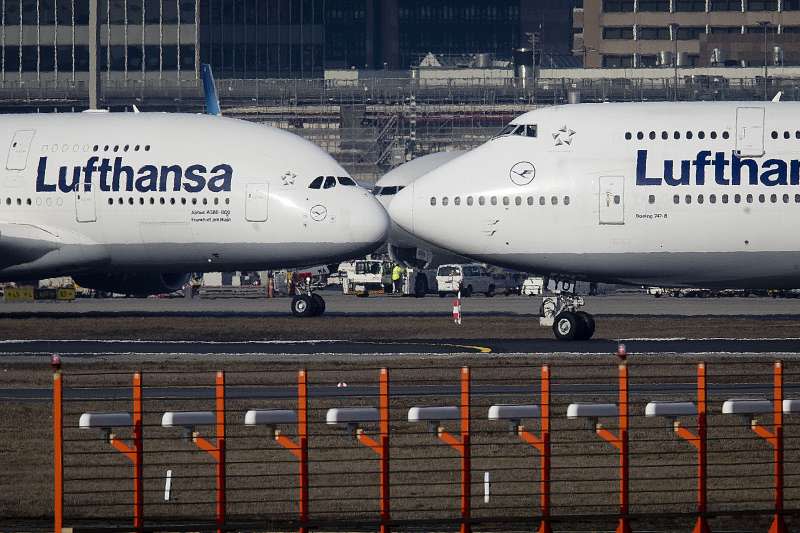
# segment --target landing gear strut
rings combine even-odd
[[[556,296],[552,297],[544,297],[540,313],[540,325],[552,327],[556,338],[560,340],[589,340],[595,332],[595,322],[591,314],[579,310],[584,304],[584,298],[574,295],[574,284],[557,283]]]
[[[307,317],[320,316],[325,313],[326,305],[324,300],[319,294],[312,292],[312,287],[309,279],[302,289],[305,293],[293,297],[291,304],[291,309],[293,316],[303,318]]]

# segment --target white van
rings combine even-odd
[[[496,288],[492,275],[483,265],[477,264],[466,264],[464,265],[454,264],[439,266],[436,277],[438,292],[440,297],[444,297],[449,294],[456,294],[461,288],[461,293],[463,297],[468,297],[475,293],[483,293],[489,296],[493,296]]]

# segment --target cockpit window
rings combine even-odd
[[[391,186],[387,187],[383,187],[381,193],[382,196],[391,196],[397,194],[398,190],[398,186]]]
[[[372,194],[376,196],[380,195],[382,189],[383,188],[379,186],[375,186],[372,191]]]
[[[332,188],[336,186],[336,181],[335,177],[331,176],[326,176],[325,179],[324,183],[323,188],[326,189]]]
[[[496,138],[509,135],[529,137],[530,138],[536,138],[538,133],[538,129],[537,125],[527,125],[509,124],[497,135],[494,137]]]
[[[349,177],[345,176],[339,176],[341,177],[337,177],[339,184],[343,186],[357,186],[356,182]]]
[[[320,189],[322,185],[324,180],[324,176],[319,176],[313,180],[309,186],[309,189]]]
[[[517,124],[509,124],[503,128],[495,137],[500,137],[502,136],[509,135],[517,128]]]

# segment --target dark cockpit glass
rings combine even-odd
[[[382,191],[382,187],[378,186],[375,186],[372,191],[372,194],[376,196],[380,195],[381,191]]]
[[[337,177],[339,184],[343,186],[357,186],[356,182],[349,177],[345,176],[339,176],[341,177]]]
[[[507,135],[509,135],[517,128],[517,124],[507,124],[495,137],[495,138]]]
[[[325,179],[324,183],[323,188],[326,189],[332,188],[336,186],[336,181],[335,177],[331,176],[326,176]]]
[[[311,189],[320,189],[322,185],[324,180],[324,176],[319,176],[312,181],[308,188]]]
[[[515,136],[522,136],[532,138],[536,138],[538,133],[538,129],[537,125],[527,125],[509,124],[500,131],[494,138],[512,135]]]

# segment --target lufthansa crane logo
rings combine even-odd
[[[536,173],[535,167],[531,162],[523,161],[517,163],[510,169],[509,176],[513,183],[519,186],[524,186],[530,184],[535,177]]]
[[[310,209],[310,214],[311,218],[315,221],[323,221],[327,216],[327,208],[321,205],[316,205]]]

